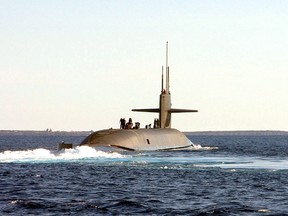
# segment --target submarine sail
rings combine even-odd
[[[145,151],[166,150],[183,149],[192,146],[193,144],[183,133],[176,129],[171,128],[171,117],[172,113],[194,112],[198,112],[198,110],[184,109],[178,109],[172,108],[169,79],[168,52],[168,42],[166,42],[166,72],[165,76],[166,80],[165,84],[167,88],[164,88],[164,81],[163,66],[162,68],[161,91],[158,108],[132,109],[132,111],[141,112],[151,112],[158,113],[159,117],[154,124],[154,128],[142,128],[134,127],[134,130],[129,127],[118,129],[106,129],[94,132],[84,139],[80,145],[80,146],[85,145],[98,148],[103,147],[109,147],[109,148],[133,151]]]
[[[162,128],[171,128],[171,114],[173,113],[194,112],[198,112],[198,110],[184,109],[179,109],[171,108],[172,105],[171,102],[170,86],[169,79],[170,73],[169,75],[168,56],[168,42],[166,42],[166,89],[164,89],[164,83],[163,66],[162,69],[161,90],[160,98],[159,103],[159,108],[145,109],[132,109],[132,111],[143,112],[154,112],[159,113],[159,117],[160,123],[159,127]]]

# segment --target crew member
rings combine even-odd
[[[125,118],[121,118],[120,121],[120,129],[125,129],[125,126],[126,122]]]
[[[125,129],[132,129],[133,127],[133,123],[131,118],[130,117],[128,123],[126,123]]]

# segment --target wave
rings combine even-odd
[[[98,150],[91,147],[85,146],[82,146],[71,149],[67,149],[59,151],[53,151],[42,148],[35,149],[31,150],[15,151],[5,151],[0,154],[0,163],[15,162],[41,162],[50,161],[48,162],[55,161],[64,161],[84,159],[107,158],[121,158],[126,157],[120,154],[115,152],[111,153]]]
[[[197,144],[193,143],[192,145],[187,148],[184,149],[187,150],[199,151],[212,150],[216,150],[219,148],[217,147],[211,147],[207,146],[203,147],[199,144]]]
[[[219,148],[217,147],[212,147],[206,146],[208,147],[203,147],[199,144],[193,144],[192,149],[193,150],[216,150]]]

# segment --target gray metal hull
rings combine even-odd
[[[145,151],[168,150],[179,149],[188,147],[192,145],[192,142],[181,132],[175,129],[167,128],[159,128],[155,129],[111,129],[101,130],[93,133],[84,139],[80,146],[84,145],[92,147],[107,147],[116,148],[133,151]]]

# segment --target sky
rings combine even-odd
[[[157,114],[132,112],[132,108],[158,108],[161,88],[161,68],[165,63],[165,44],[169,42],[170,87],[173,108],[198,109],[199,113],[181,113],[172,115],[172,126],[182,131],[271,130],[288,130],[288,1],[281,0],[142,0],[25,0],[0,0],[0,130],[45,130],[50,127],[53,131],[99,130],[106,128],[119,128],[119,119],[131,117],[134,121],[139,121],[142,126],[152,123]]]

